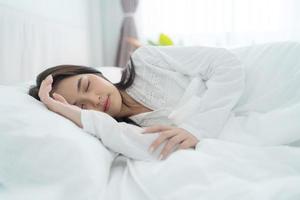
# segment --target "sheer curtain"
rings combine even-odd
[[[128,42],[128,38],[130,37],[137,38],[137,34],[135,22],[134,17],[134,13],[135,13],[138,6],[139,0],[121,0],[121,3],[124,14],[124,16],[120,33],[120,37],[118,47],[116,62],[116,66],[123,67],[125,67],[130,57],[130,54],[133,52],[135,48]]]
[[[143,43],[147,43],[147,39],[156,40],[161,32],[167,34],[179,45],[208,45],[228,47],[232,47],[253,44],[286,40],[300,40],[300,25],[297,19],[300,18],[300,1],[294,0],[150,0],[140,0],[140,6],[137,14],[139,35]]]
[[[0,42],[1,46],[0,51],[0,84],[7,85],[20,83],[34,80],[37,74],[46,68],[61,64],[68,64],[89,65],[91,61],[90,54],[90,48],[89,33],[86,28],[67,24],[60,23],[56,21],[41,17],[40,16],[0,4]]]

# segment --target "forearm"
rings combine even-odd
[[[88,132],[101,140],[104,145],[115,152],[117,152],[134,159],[141,160],[154,160],[158,159],[158,158],[163,146],[160,146],[157,151],[152,153],[148,152],[149,147],[154,140],[158,137],[159,133],[149,134],[143,134],[143,129],[137,126],[123,122],[118,122],[113,118],[105,113],[88,110],[82,110],[81,114],[81,118],[83,126],[84,131]]]
[[[53,105],[53,107],[54,108],[50,109],[57,113],[67,118],[72,121],[81,128],[83,127],[81,121],[81,109],[77,107],[70,105],[64,104],[59,102],[55,102],[56,105]]]
[[[79,107],[72,105],[68,104],[68,103],[64,98],[64,97],[56,93],[53,93],[53,97],[52,98],[49,94],[52,89],[52,85],[53,79],[51,73],[46,79],[42,81],[39,91],[39,97],[41,101],[45,104],[48,109],[59,114],[64,116],[72,121],[77,125],[82,128],[82,125],[80,117],[81,115],[81,110]]]

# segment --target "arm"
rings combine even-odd
[[[143,130],[142,128],[129,124],[125,123],[119,123],[108,114],[96,111],[88,110],[83,110],[76,106],[68,104],[66,100],[62,96],[58,94],[53,94],[54,99],[49,96],[49,92],[51,91],[52,87],[51,85],[53,80],[51,76],[50,76],[42,82],[39,93],[39,96],[42,102],[46,105],[48,109],[57,113],[69,119],[84,130],[94,136],[100,139],[105,146],[114,151],[118,153],[121,153],[126,156],[139,160],[157,160],[159,151],[157,151],[152,154],[148,152],[148,148],[153,141],[158,137],[158,132],[152,135],[142,134]]]
[[[105,146],[114,151],[135,159],[140,160],[155,160],[159,157],[158,155],[159,151],[156,151],[152,154],[148,152],[148,148],[153,141],[158,137],[158,132],[152,135],[146,134],[142,134],[143,129],[134,125],[129,124],[122,122],[118,122],[113,118],[105,113],[95,111],[91,110],[81,110],[81,120],[84,130],[94,136],[98,138],[102,141]],[[158,149],[161,150],[162,146]]]
[[[240,61],[230,51],[221,48],[199,47],[152,47],[151,46],[138,48],[132,57],[138,61],[150,66],[181,73],[190,77],[191,81],[184,95],[180,100],[177,108],[170,114],[169,118],[173,119],[176,125],[188,131],[194,135],[199,139],[207,137],[217,137],[230,115],[232,109],[236,104],[244,89],[245,81],[245,77],[244,70]],[[204,80],[206,87],[205,92],[200,95],[198,89]]]
[[[78,126],[82,128],[82,124],[80,118],[80,114],[81,110],[79,107],[72,105],[68,104],[66,100],[60,95],[55,93],[54,92],[53,97],[54,98],[50,97],[49,93],[52,89],[52,84],[53,80],[52,75],[49,75],[46,79],[42,81],[39,91],[39,96],[41,101],[45,104],[48,109],[65,117],[69,119],[75,123]]]

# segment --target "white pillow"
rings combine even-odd
[[[0,199],[9,199],[10,195],[14,195],[18,194],[22,199],[26,199],[24,195],[30,199],[39,199],[40,195],[45,199],[70,199],[74,200],[79,199],[98,199],[104,191],[106,185],[109,177],[109,171],[115,154],[106,149],[99,140],[86,133],[69,120],[55,113],[50,111],[40,102],[28,95],[24,93],[24,88],[20,88],[9,86],[0,86],[0,91],[1,95],[0,102],[0,181]]]
[[[113,83],[116,83],[120,81],[121,77],[121,72],[122,68],[118,67],[110,66],[104,66],[102,67],[96,67],[96,69],[103,73],[103,75]]]

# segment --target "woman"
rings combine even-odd
[[[37,77],[37,85],[30,89],[29,94],[37,99],[39,99],[51,110],[62,115],[95,135],[97,131],[95,119],[104,120],[113,117],[119,122],[123,121],[145,127],[145,133],[159,133],[159,137],[150,146],[150,152],[156,151],[160,145],[164,143],[160,158],[164,159],[172,152],[178,149],[195,148],[196,144],[203,138],[217,137],[231,114],[232,109],[238,101],[243,91],[245,79],[244,70],[240,62],[235,55],[226,49],[205,47],[162,47],[144,46],[137,49],[133,54],[128,66],[123,72],[120,83],[112,84],[99,72],[91,68],[71,65],[63,65],[47,69]],[[127,130],[133,125],[127,125]],[[88,112],[92,110],[100,112]]]

